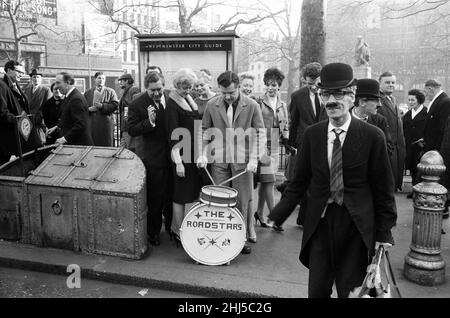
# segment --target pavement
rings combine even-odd
[[[164,230],[161,235],[161,246],[151,247],[148,253],[143,259],[130,261],[115,257],[82,254],[67,250],[44,248],[12,242],[0,241],[0,271],[5,267],[44,272],[68,276],[66,269],[69,264],[76,264],[80,266],[82,279],[95,279],[117,284],[124,284],[148,288],[160,289],[209,297],[260,297],[303,298],[307,296],[308,270],[298,260],[301,245],[302,231],[295,223],[298,212],[294,212],[284,225],[285,231],[281,234],[269,229],[256,226],[257,243],[252,245],[252,253],[248,255],[241,254],[231,262],[230,266],[208,266],[196,264],[181,247],[177,247]],[[406,193],[396,193],[398,213],[398,221],[393,233],[396,245],[390,249],[391,262],[402,296],[409,298],[450,298],[450,286],[449,271],[446,267],[446,282],[439,286],[429,287],[410,282],[403,276],[404,258],[408,254],[412,235],[413,206],[412,200],[406,198]],[[443,228],[448,234],[442,236],[442,255],[448,267],[450,260],[450,220],[444,220]],[[276,202],[280,197],[276,192]]]

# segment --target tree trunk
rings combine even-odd
[[[289,105],[291,96],[295,89],[296,83],[295,85],[296,77],[296,72],[297,68],[295,64],[296,64],[292,58],[289,62],[287,78],[287,85],[288,83],[287,92],[287,102]]]
[[[325,41],[326,33],[325,35],[324,6],[324,0],[303,0],[301,16],[301,44],[300,67],[301,68],[307,64],[313,62],[318,62],[324,65],[325,63]]]

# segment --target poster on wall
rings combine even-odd
[[[9,10],[13,13],[17,8],[17,13],[16,15],[17,19],[34,23],[36,23],[39,17],[48,18],[56,20],[57,18],[57,0],[29,0],[25,1],[13,0],[0,1],[0,17],[10,18],[9,14]]]

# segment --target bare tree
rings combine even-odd
[[[287,90],[288,96],[291,96],[297,85],[296,78],[299,68],[301,19],[296,24],[293,17],[292,7],[290,3],[286,0],[284,2],[284,9],[278,12],[272,13],[270,7],[260,1],[259,4],[266,10],[266,14],[270,16],[277,32],[281,35],[281,39],[263,39],[259,45],[256,45],[257,49],[253,51],[259,54],[271,51],[277,51],[279,54],[279,60],[285,60],[288,66],[287,79]],[[258,39],[253,39],[254,43],[258,41]]]

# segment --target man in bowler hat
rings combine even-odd
[[[362,120],[379,128],[382,130],[385,136],[387,144],[388,154],[391,155],[394,147],[393,144],[388,127],[387,119],[382,115],[378,114],[377,110],[380,106],[380,99],[381,99],[379,82],[374,79],[359,79],[357,82],[354,107],[351,110],[351,115],[357,119]]]
[[[394,181],[390,169],[385,138],[382,131],[374,126],[352,117],[350,111],[355,99],[355,81],[351,66],[343,63],[332,63],[323,67],[321,74],[320,92],[329,120],[320,122],[306,129],[296,165],[295,176],[285,191],[284,196],[271,214],[276,216],[278,210],[297,201],[308,190],[308,203],[305,219],[300,260],[309,270],[308,294],[310,298],[327,298],[331,296],[333,283],[335,283],[338,297],[347,297],[352,290],[362,284],[369,261],[380,244],[390,247],[393,243],[391,229],[396,221],[394,190]]]

